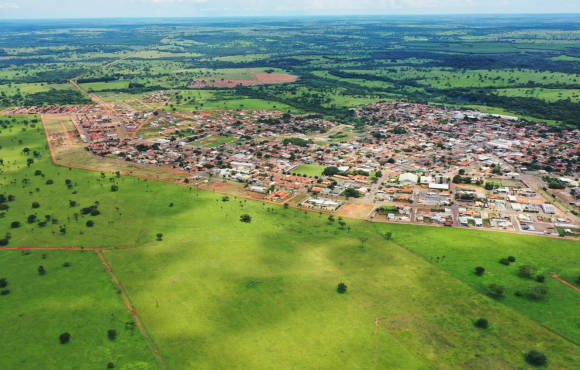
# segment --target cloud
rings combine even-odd
[[[207,0],[141,0],[141,2],[146,3],[156,3],[160,4],[167,3],[205,3],[209,1]]]
[[[18,9],[20,8],[17,4],[11,3],[7,3],[9,4],[0,4],[0,9]]]

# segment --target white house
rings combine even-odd
[[[410,173],[405,173],[399,176],[399,183],[405,185],[416,185],[418,182],[418,176],[414,174]]]

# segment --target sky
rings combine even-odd
[[[116,18],[121,17],[206,17],[229,16],[285,16],[308,15],[412,15],[435,14],[485,14],[580,13],[580,0],[574,0],[0,0],[0,19]]]

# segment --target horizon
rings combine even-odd
[[[68,0],[45,2],[37,0],[11,1],[5,2],[0,0],[0,20],[43,20],[137,18],[241,18],[264,17],[338,17],[422,16],[536,16],[573,15],[580,14],[580,3],[569,1],[550,3],[544,0],[416,0],[363,0],[359,1],[347,0],[332,1],[328,0],[307,1],[303,0],[283,0],[276,2],[265,0],[253,0],[247,1],[233,0],[104,0],[98,3],[75,2]],[[526,13],[521,13],[521,9],[526,9]]]

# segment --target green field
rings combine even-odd
[[[0,251],[1,278],[7,278],[10,294],[0,296],[0,324],[4,341],[0,365],[1,369],[106,369],[107,362],[114,362],[115,368],[153,370],[159,368],[145,341],[137,329],[132,332],[125,328],[125,324],[133,320],[126,308],[113,282],[95,252],[36,250],[25,256],[20,250]],[[70,343],[60,345],[59,336],[64,332],[71,334]],[[108,340],[107,330],[116,330],[118,336],[113,340]],[[41,264],[47,272],[40,276],[37,269]],[[69,267],[62,266],[66,262],[70,263]]]
[[[80,84],[79,86],[88,92],[95,91],[109,90],[113,90],[117,89],[120,90],[128,88],[129,84],[129,81],[113,81],[109,82],[102,82],[90,83]]]
[[[296,173],[301,175],[305,175],[311,177],[317,176],[321,176],[325,168],[324,166],[312,165],[302,165],[292,171],[292,173]]]

